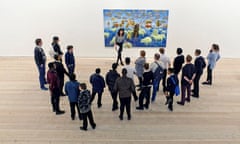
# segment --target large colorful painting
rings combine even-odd
[[[166,47],[167,40],[168,18],[168,10],[127,10],[109,9],[105,9],[104,11],[103,9],[104,19],[104,33],[105,47],[113,47],[115,41],[115,37],[119,28],[124,28],[125,32],[126,42],[124,43],[124,47],[130,48],[135,47]]]

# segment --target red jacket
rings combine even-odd
[[[60,84],[59,79],[57,75],[56,71],[50,70],[47,72],[47,81],[49,84],[49,88],[52,93],[54,89],[59,89],[60,88]]]

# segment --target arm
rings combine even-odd
[[[66,83],[65,88],[65,92],[67,96],[68,94],[68,90],[67,86],[68,88],[68,83]]]
[[[36,64],[39,66],[42,64],[42,57],[40,52],[39,49],[35,49],[34,53],[35,57]]]
[[[65,63],[68,68],[69,62],[69,56],[67,52],[65,55]]]

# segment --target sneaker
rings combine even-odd
[[[148,109],[150,107],[146,104],[144,104],[145,109]]]
[[[186,99],[186,100],[189,104],[191,100],[190,99]]]
[[[172,106],[168,106],[169,111],[173,111],[173,107]]]
[[[60,115],[65,113],[65,111],[60,111],[62,110],[58,111],[57,110],[56,115]]]
[[[137,110],[144,110],[144,108],[139,106],[140,107],[136,107]]]
[[[131,120],[131,116],[128,116],[128,120]]]
[[[93,126],[92,124],[92,129],[96,129],[96,124],[94,124]]]
[[[87,131],[87,128],[81,127],[80,126],[80,130],[85,131]]]
[[[121,117],[120,115],[119,118],[122,122],[123,118],[122,115]]]
[[[178,100],[177,104],[184,106],[184,103],[179,101]]]
[[[101,108],[102,106],[102,104],[98,104],[98,108]]]

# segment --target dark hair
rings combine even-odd
[[[59,56],[58,54],[55,54],[54,57],[55,60],[58,60]]]
[[[163,54],[165,53],[165,49],[164,48],[160,48],[159,51],[162,55]]]
[[[75,81],[76,79],[76,75],[73,73],[69,75],[70,82],[71,81]]]
[[[186,61],[189,62],[193,61],[192,60],[192,56],[191,55],[187,55],[186,57]]]
[[[123,31],[123,37],[124,35],[124,29],[122,28],[120,28],[117,33],[118,36],[120,36],[120,31]]]
[[[73,46],[72,45],[68,45],[67,48],[68,52],[70,49],[73,49]]]
[[[96,68],[95,72],[98,74],[102,71],[101,70],[100,68]]]
[[[130,64],[131,60],[130,57],[126,57],[125,59],[125,63],[128,64]]]
[[[155,52],[154,58],[157,60],[161,59],[160,58],[160,54],[156,53]]]
[[[35,44],[38,45],[43,41],[39,38],[38,37],[35,41]]]
[[[59,39],[59,37],[58,36],[54,36],[53,39],[53,41],[58,41]]]
[[[178,55],[182,54],[183,51],[182,48],[177,48],[177,53]]]
[[[196,49],[195,52],[198,56],[199,55],[201,54],[201,50],[200,49]]]
[[[125,76],[127,75],[127,70],[128,69],[124,68],[122,70],[122,75]]]
[[[117,63],[113,63],[112,65],[112,69],[115,70],[117,69],[118,65]]]
[[[54,68],[54,64],[55,63],[51,62],[49,63],[48,64],[48,68],[50,69]]]
[[[212,44],[212,46],[215,51],[219,51],[219,45],[217,44]]]
[[[145,57],[146,53],[143,49],[142,51],[141,49],[140,54],[142,57]]]
[[[168,68],[168,70],[170,73],[174,73],[174,68]]]
[[[86,90],[87,88],[87,87],[86,83],[80,83],[80,85],[81,89]]]
[[[149,63],[145,63],[144,66],[144,67],[147,71],[149,68]]]

